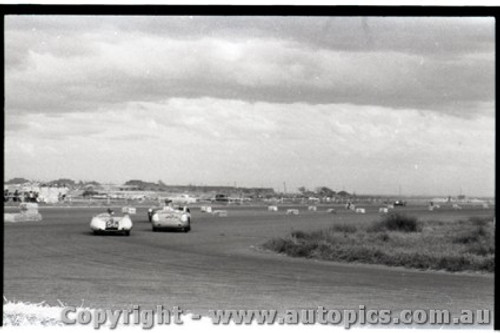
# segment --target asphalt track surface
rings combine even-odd
[[[5,223],[4,276],[4,296],[9,300],[28,302],[45,302],[54,306],[60,301],[67,305],[109,309],[128,308],[137,305],[147,308],[162,305],[202,313],[209,309],[303,309],[323,306],[328,309],[357,309],[361,305],[375,309],[447,309],[453,311],[464,309],[493,309],[493,274],[431,272],[386,267],[377,265],[343,264],[283,256],[256,249],[265,241],[274,237],[284,237],[292,230],[313,230],[331,225],[332,221],[348,222],[354,219],[370,222],[379,217],[374,208],[365,215],[342,211],[335,215],[323,211],[308,212],[302,207],[300,216],[286,216],[283,211],[267,212],[266,207],[254,208],[229,208],[229,217],[212,216],[193,208],[192,231],[188,233],[170,232],[152,232],[145,208],[137,208],[137,215],[133,215],[134,226],[131,236],[94,236],[90,231],[89,224],[91,216],[105,210],[94,208],[42,208],[43,222]],[[493,216],[493,210],[477,209],[431,213],[423,210],[412,215],[452,220],[468,216]]]

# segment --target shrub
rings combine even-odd
[[[265,243],[262,247],[294,257],[317,258],[341,262],[359,262],[422,269],[457,271],[471,270],[493,272],[495,268],[495,242],[494,229],[491,225],[491,218],[473,218],[452,223],[446,222],[433,222],[432,227],[426,232],[409,234],[411,232],[422,231],[424,223],[419,221],[415,218],[393,213],[367,226],[347,224],[341,224],[331,225],[328,229],[318,230],[310,232],[294,231],[286,238],[276,238]]]
[[[465,258],[466,257],[460,256],[445,256],[441,258],[440,257],[438,264],[438,269],[445,269],[449,271],[458,271],[466,269],[470,265]]]
[[[92,190],[85,190],[82,194],[83,197],[91,196],[99,194],[97,193],[99,192]]]
[[[309,238],[310,235],[307,233],[299,230],[297,231],[292,231],[291,233],[291,237],[299,240],[300,239],[305,239]]]
[[[282,238],[276,238],[270,240],[264,244],[263,245],[264,248],[274,251],[278,253],[286,253],[286,250],[290,241]]]
[[[453,243],[458,244],[468,244],[475,243],[479,241],[479,237],[477,233],[472,232],[470,233],[463,233],[454,237],[452,241]]]
[[[482,242],[475,242],[477,243],[473,243],[468,246],[465,252],[475,254],[481,256],[493,255],[495,253],[495,249],[493,245],[494,244],[489,244]]]
[[[331,231],[335,232],[354,233],[357,231],[357,227],[354,225],[342,224],[338,224],[340,225],[334,225],[331,227]]]
[[[291,239],[285,239],[279,238],[277,239],[273,239],[267,242],[263,246],[264,248],[275,251],[275,252],[282,253],[295,257],[311,257],[313,253],[318,247],[318,243],[309,241],[298,241]]]
[[[366,230],[373,232],[383,231],[386,230],[390,231],[409,232],[417,232],[422,230],[422,226],[420,222],[414,217],[409,217],[399,213],[391,213],[385,217],[380,221],[374,223]]]
[[[472,217],[468,220],[474,225],[480,227],[485,227],[491,220],[492,222],[492,218],[488,217]]]
[[[484,226],[480,225],[476,228],[475,228],[463,231],[457,235],[453,238],[452,242],[457,244],[468,244],[480,242],[485,239],[488,234],[488,233]]]
[[[318,248],[318,244],[317,243],[309,242],[305,242],[301,243],[295,243],[289,244],[289,245],[286,250],[286,253],[291,256],[296,257],[304,257],[308,258],[312,256],[313,252]]]
[[[390,237],[388,233],[386,232],[384,232],[377,235],[377,239],[381,240],[383,242],[388,242],[390,239]]]

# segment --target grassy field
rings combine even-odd
[[[321,259],[342,262],[355,262],[422,269],[457,271],[473,271],[494,272],[494,254],[495,250],[493,217],[473,217],[452,222],[434,221],[420,221],[415,217],[397,213],[390,213],[376,221],[366,224],[355,224],[337,223],[326,229],[313,232],[293,231],[286,238],[275,238],[263,244],[263,248],[291,256]]]

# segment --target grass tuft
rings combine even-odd
[[[357,231],[357,227],[354,225],[344,224],[340,224],[338,225],[334,225],[331,227],[331,231],[335,232],[354,233]]]
[[[375,232],[387,230],[389,231],[410,232],[418,232],[422,230],[422,226],[420,222],[414,217],[409,217],[405,215],[398,213],[390,213],[381,220],[374,222],[368,230],[369,231]]]
[[[379,221],[363,226],[358,226],[343,224],[335,224],[326,229],[311,232],[293,231],[288,237],[272,239],[263,244],[264,248],[280,253],[295,257],[315,258],[343,262],[357,262],[422,269],[445,270],[454,272],[467,270],[493,272],[495,267],[494,261],[495,247],[494,226],[491,218],[472,218],[468,220],[444,223],[437,221],[420,222],[415,217],[409,217],[399,214],[392,214]]]

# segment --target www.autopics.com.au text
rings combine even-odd
[[[208,310],[208,316],[214,325],[225,325],[233,323],[237,325],[246,324],[288,325],[305,324],[338,325],[347,328],[356,325],[473,325],[491,325],[491,310],[463,310],[456,314],[446,309],[433,309],[403,310],[396,313],[386,309],[368,309],[363,304],[356,309],[330,309],[320,306],[315,309],[289,310],[282,311],[272,310]],[[177,306],[169,309],[160,305],[153,309],[142,309],[136,305],[132,309],[120,310],[78,309],[74,307],[65,307],[61,313],[61,320],[64,324],[71,325],[75,324],[86,325],[92,324],[97,329],[104,325],[114,329],[119,325],[139,325],[143,328],[148,329],[158,325],[182,325],[184,322],[182,317],[189,314],[192,320],[200,320],[203,316],[189,313]]]

